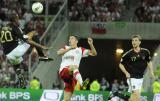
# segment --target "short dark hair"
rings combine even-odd
[[[76,35],[71,35],[69,37],[71,36],[75,37],[78,42],[80,38],[80,37]]]
[[[140,35],[139,35],[134,35],[133,34],[132,39],[134,38],[138,38],[141,42],[142,38]]]

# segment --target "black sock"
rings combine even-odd
[[[24,76],[21,72],[20,64],[16,65],[13,65],[15,71],[17,76],[18,76],[18,81],[19,79],[18,83],[19,81],[20,88],[25,88],[26,83],[25,80]]]

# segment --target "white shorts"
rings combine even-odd
[[[153,100],[154,101],[160,101],[160,94],[155,94]]]
[[[12,51],[6,55],[8,60],[12,63],[10,64],[16,64],[14,65],[21,63],[23,60],[22,56],[23,56],[30,47],[31,46],[27,43],[23,43],[21,44],[20,44],[14,49]]]
[[[127,79],[127,83],[129,87],[128,92],[133,92],[131,91],[139,90],[140,93],[143,83],[143,78],[139,79],[133,78],[129,78],[131,79]]]

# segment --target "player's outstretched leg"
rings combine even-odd
[[[73,71],[73,75],[75,79],[79,82],[80,85],[82,90],[85,90],[86,89],[88,84],[89,84],[89,79],[87,77],[87,79],[83,81],[82,78],[82,77],[78,69],[74,69]],[[73,66],[73,68],[74,68],[74,67]]]
[[[81,75],[78,69],[74,69],[73,71],[73,75],[75,79],[79,82],[80,86],[84,85],[83,84],[82,76]]]
[[[38,47],[35,47],[39,56],[39,60],[42,61],[53,61],[54,59],[53,58],[49,58],[49,57],[45,55],[42,49]],[[40,39],[38,35],[34,35],[36,36],[33,36],[32,40],[37,43],[40,44]]]

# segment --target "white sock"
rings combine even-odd
[[[74,71],[74,76],[75,78],[79,83],[81,87],[83,85],[83,81],[80,73],[78,69],[77,69],[75,70]]]

